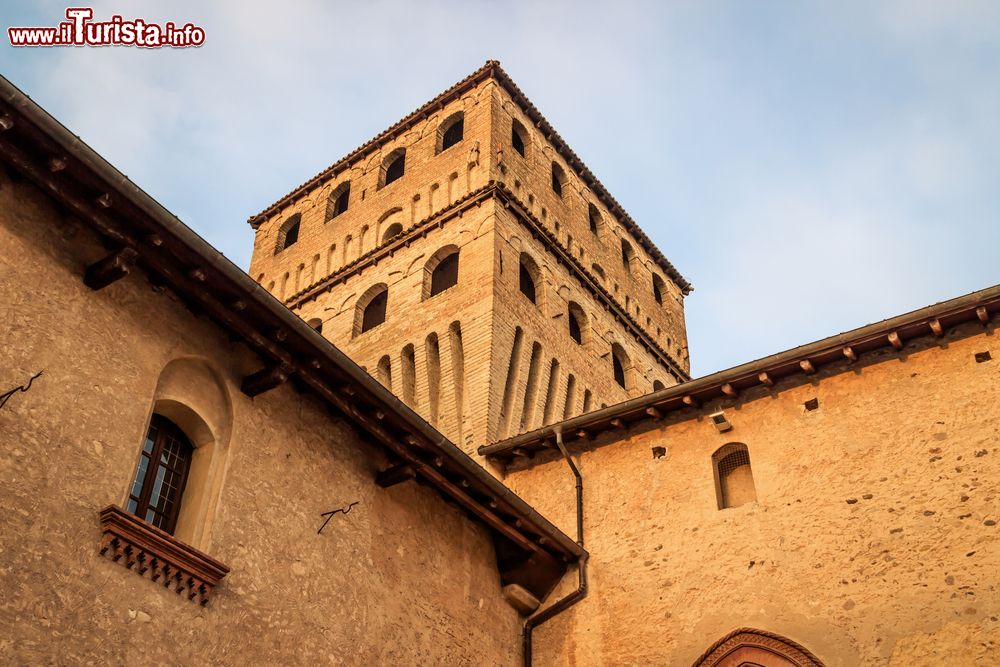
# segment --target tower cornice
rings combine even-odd
[[[285,299],[284,304],[291,309],[296,309],[324,294],[386,258],[408,247],[431,232],[492,198],[501,203],[533,237],[539,239],[554,258],[568,267],[578,281],[608,313],[618,320],[633,338],[656,358],[679,383],[689,380],[690,376],[673,356],[656,342],[628,312],[621,307],[614,298],[600,283],[543,224],[515,194],[502,183],[491,180],[487,185],[471,192],[452,204],[416,223],[388,242],[371,250],[329,275]]]

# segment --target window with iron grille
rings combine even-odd
[[[624,367],[621,361],[617,356],[612,356],[613,368],[614,381],[623,388],[626,388],[625,371]]]
[[[563,193],[563,187],[565,179],[565,175],[560,166],[553,162],[552,165],[552,188],[555,193],[561,197]]]
[[[730,443],[713,453],[719,509],[723,509],[735,507],[756,501],[756,495],[747,445],[740,443]]]
[[[350,189],[350,183],[349,181],[342,184],[335,189],[328,198],[325,219],[327,221],[338,216],[347,211],[349,207]]]
[[[161,415],[154,414],[151,421],[143,446],[139,464],[132,484],[126,509],[154,526],[172,534],[175,528],[193,451],[189,440],[177,425]]]

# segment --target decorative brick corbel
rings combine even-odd
[[[99,512],[103,534],[100,552],[142,576],[149,575],[150,579],[179,594],[205,605],[214,589],[230,570],[229,567],[198,550],[177,540],[172,536],[114,505],[109,505]]]

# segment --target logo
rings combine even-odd
[[[180,27],[172,21],[161,25],[139,18],[127,20],[120,15],[113,15],[109,21],[93,21],[93,8],[66,8],[65,14],[66,20],[53,27],[9,27],[7,31],[10,44],[15,47],[88,46],[133,46],[145,48],[184,48],[201,46],[205,40],[205,30],[189,22]]]

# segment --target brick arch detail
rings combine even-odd
[[[716,642],[692,664],[692,667],[722,667],[729,664],[725,659],[741,649],[751,649],[763,655],[769,654],[778,658],[773,664],[777,666],[791,664],[797,667],[825,667],[823,663],[806,648],[791,640],[771,632],[750,628],[738,628]],[[763,667],[773,667],[765,663]]]

